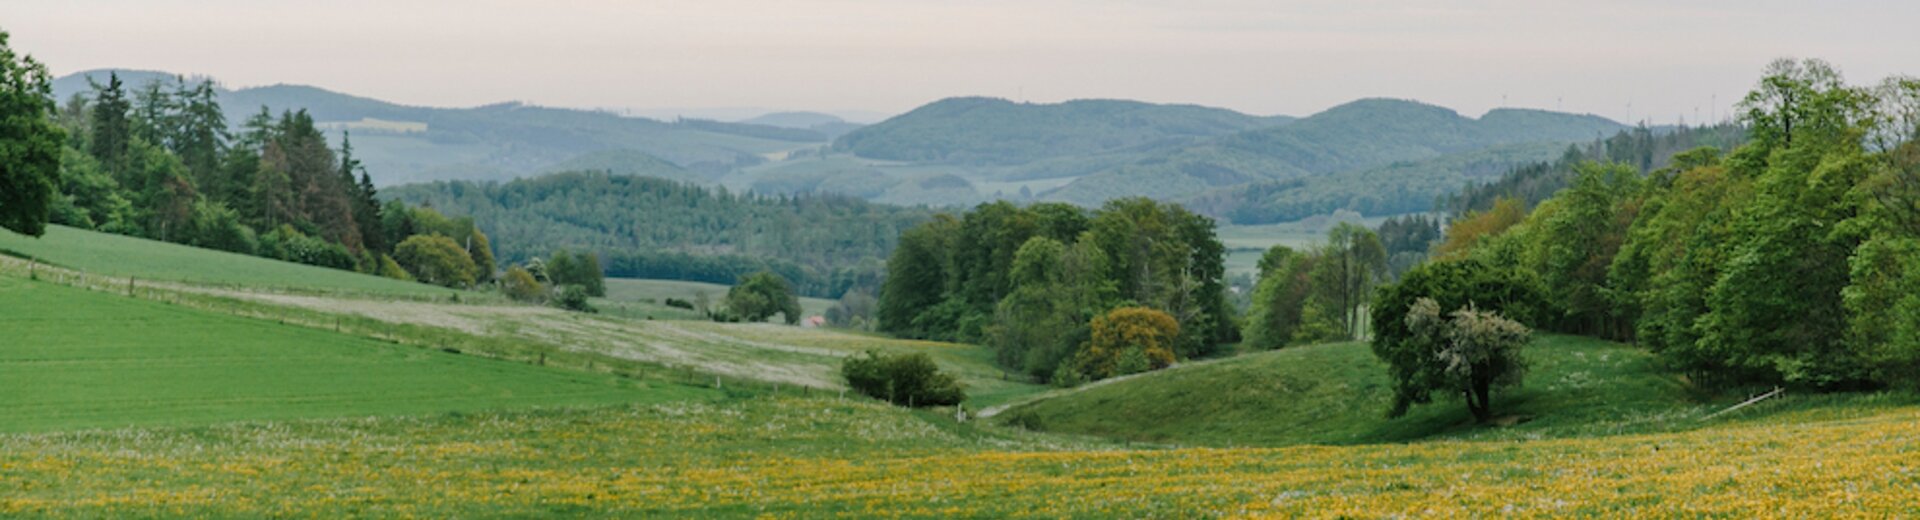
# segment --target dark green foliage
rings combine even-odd
[[[597,254],[591,252],[569,253],[563,249],[552,253],[545,262],[544,274],[555,286],[576,285],[581,286],[590,296],[604,297],[606,293],[604,271],[600,265]]]
[[[1430,261],[1407,272],[1398,283],[1380,288],[1370,309],[1374,331],[1372,349],[1387,365],[1396,392],[1390,416],[1403,416],[1411,405],[1432,402],[1435,390],[1448,389],[1451,379],[1444,366],[1436,363],[1440,347],[1408,323],[1407,314],[1419,300],[1430,299],[1437,309],[1458,309],[1471,307],[1476,310],[1497,313],[1502,317],[1524,324],[1537,318],[1547,306],[1537,279],[1530,273],[1513,268],[1492,266],[1476,259]]]
[[[887,264],[888,275],[880,293],[877,317],[879,330],[913,338],[935,338],[952,332],[951,327],[934,324],[932,320],[923,317],[944,301],[950,278],[958,278],[952,272],[952,243],[961,222],[946,215],[939,215],[929,222],[909,229],[901,234],[898,244]]]
[[[841,373],[851,388],[862,394],[903,406],[920,407],[957,405],[966,399],[964,389],[953,375],[941,371],[927,353],[887,354],[870,350],[858,355],[849,357],[843,362]]]
[[[1442,239],[1440,219],[1423,214],[1412,215],[1391,217],[1385,220],[1375,231],[1379,237],[1387,259],[1387,273],[1389,278],[1395,277],[1426,259],[1435,244]]]
[[[252,255],[258,248],[258,240],[253,230],[242,223],[239,213],[221,203],[202,200],[194,204],[189,237],[186,243],[193,246]]]
[[[55,109],[46,68],[29,56],[16,53],[8,43],[8,34],[0,31],[0,227],[31,236],[41,236],[48,220],[55,193],[55,181],[60,178],[59,164],[65,132],[54,124],[51,117]]]
[[[881,265],[862,261],[887,256],[902,231],[927,219],[927,210],[877,205],[842,196],[811,195],[772,197],[745,195],[652,178],[586,173],[564,173],[503,183],[444,182],[384,189],[387,196],[469,217],[503,245],[498,253],[503,261],[519,262],[557,249],[628,252],[604,258],[611,275],[729,283],[739,275],[789,264],[800,267],[801,273],[782,272],[813,294],[835,297],[840,293],[828,290],[836,281],[864,277],[875,280]],[[723,260],[706,265],[699,256],[741,257],[766,263],[757,270],[740,272],[737,261]],[[842,293],[850,284],[837,287]]]
[[[796,324],[801,318],[801,309],[797,295],[793,293],[789,283],[778,275],[770,272],[762,272],[743,277],[737,284],[730,288],[725,298],[725,305],[730,315],[739,319],[751,322],[764,322],[775,314],[781,314],[788,325]]]
[[[1021,164],[1047,158],[1108,152],[1173,140],[1214,136],[1285,123],[1285,118],[1262,118],[1220,109],[1178,105],[1160,105],[1118,100],[1082,100],[1056,104],[1027,104],[989,98],[949,98],[925,105],[905,114],[848,133],[834,142],[834,148],[870,158],[989,165]]]
[[[597,313],[598,309],[590,304],[588,291],[583,287],[578,285],[567,285],[560,290],[559,294],[554,300],[554,305],[559,308],[574,312]]]
[[[1435,386],[1431,389],[1447,393],[1457,392],[1466,402],[1470,411],[1482,423],[1491,420],[1492,388],[1518,386],[1527,366],[1518,349],[1530,342],[1531,331],[1526,326],[1504,318],[1497,313],[1480,311],[1471,305],[1443,316],[1434,299],[1420,298],[1410,307],[1404,319],[1413,336],[1402,348],[1430,353],[1432,367],[1422,371],[1439,375],[1424,382]]]
[[[283,225],[259,237],[258,253],[262,256],[298,263],[345,270],[352,270],[355,266],[355,258],[344,246],[305,234],[289,225]]]
[[[1180,336],[1168,350],[1181,358],[1205,355],[1220,343],[1235,341],[1239,333],[1225,297],[1223,247],[1215,236],[1213,220],[1145,198],[1114,201],[1092,214],[1065,205],[1043,204],[1022,208],[1004,202],[984,204],[957,219],[943,216],[904,233],[888,265],[889,275],[881,289],[877,312],[879,330],[904,336],[966,342],[983,341],[995,347],[1000,364],[1042,379],[1054,377],[1086,339],[1089,320],[1127,302],[1167,313],[1177,320]]]

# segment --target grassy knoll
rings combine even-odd
[[[7,252],[98,275],[238,286],[260,289],[283,288],[428,297],[447,297],[455,292],[446,288],[368,275],[119,235],[55,226],[48,226],[45,236],[35,239],[0,229],[0,252]]]
[[[0,515],[11,517],[777,517],[1343,517],[1896,517],[1920,514],[1920,491],[1911,454],[1920,449],[1920,413],[1910,409],[1858,413],[1845,421],[1736,424],[1690,432],[1538,441],[1451,441],[1342,447],[1128,450],[972,425],[866,402],[815,397],[537,411],[0,436]]]
[[[324,331],[15,278],[0,278],[0,373],[0,431],[27,431],[141,425],[207,424],[225,421],[474,411],[508,407],[648,402],[698,397],[712,394],[695,388],[538,367],[393,344]]]
[[[1504,428],[1479,428],[1459,401],[1441,396],[1434,404],[1415,406],[1405,418],[1385,419],[1392,395],[1384,366],[1363,343],[1307,346],[1194,364],[1058,394],[1006,410],[995,419],[1049,431],[1089,434],[1142,441],[1221,446],[1234,445],[1348,444],[1409,441],[1434,437],[1569,437],[1698,428],[1701,416],[1725,406],[1727,399],[1696,401],[1682,382],[1659,369],[1650,353],[1628,346],[1573,336],[1542,336],[1525,352],[1532,365],[1523,387],[1496,394],[1495,413],[1523,422]],[[1791,409],[1796,405],[1775,403],[1773,409]],[[1783,403],[1807,402],[1796,397]]]
[[[606,303],[598,304],[604,307],[630,306],[629,314],[643,314],[659,319],[701,319],[697,313],[664,305],[665,299],[672,298],[695,302],[699,294],[705,293],[710,305],[720,306],[730,287],[726,285],[687,281],[615,278],[610,278],[606,280],[607,292]],[[808,316],[821,316],[836,303],[832,300],[817,298],[801,297],[800,301],[804,314]]]

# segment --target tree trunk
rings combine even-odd
[[[1472,387],[1467,392],[1467,400],[1470,411],[1478,422],[1483,424],[1491,421],[1492,417],[1490,409],[1490,381],[1480,378],[1473,378]]]

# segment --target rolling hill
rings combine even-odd
[[[853,131],[834,141],[834,149],[869,158],[902,161],[957,163],[971,165],[1015,165],[1055,157],[1088,155],[1169,142],[1224,135],[1250,129],[1286,124],[1291,118],[1251,116],[1227,110],[1189,105],[1162,105],[1120,100],[1083,100],[1052,104],[1015,103],[1000,98],[948,98],[919,107],[905,114]]]
[[[503,180],[562,168],[566,164],[602,160],[607,151],[656,157],[707,179],[739,167],[767,161],[764,155],[823,145],[831,137],[816,130],[701,120],[660,121],[601,112],[504,103],[468,108],[442,108],[409,106],[302,85],[275,85],[217,91],[227,117],[236,124],[266,107],[273,112],[304,108],[329,132],[352,132],[356,152],[378,184],[385,185],[452,179]],[[54,82],[55,95],[62,100],[89,90],[87,79],[104,82],[109,72],[122,73],[122,81],[132,88],[174,76],[165,72],[93,70],[63,76]]]
[[[1496,394],[1494,410],[1505,417],[1500,428],[1479,427],[1461,403],[1437,395],[1434,404],[1414,406],[1406,417],[1386,419],[1392,394],[1385,367],[1363,343],[1313,345],[1200,362],[1037,396],[1000,411],[993,420],[1037,430],[1183,445],[1232,446],[1344,445],[1394,443],[1450,438],[1484,440],[1594,437],[1691,430],[1711,425],[1701,418],[1743,400],[1744,396],[1699,397],[1683,379],[1667,371],[1644,349],[1584,337],[1538,336],[1525,354],[1531,366],[1522,387]],[[1769,415],[1818,410],[1837,401],[1866,403],[1884,399],[1843,396],[1812,396],[1771,402],[1765,410],[1742,415],[1737,420],[1763,420]],[[1903,396],[1882,404],[1905,402],[1911,398]]]
[[[1326,178],[1305,190],[1312,201],[1328,200],[1335,194],[1325,193],[1342,184],[1359,184],[1371,189],[1422,185],[1421,192],[1400,197],[1428,205],[1436,197],[1455,191],[1469,177],[1461,156],[1495,157],[1483,153],[1496,147],[1535,144],[1555,154],[1568,143],[1593,141],[1626,128],[1599,117],[1510,109],[1495,110],[1476,120],[1444,108],[1403,100],[1368,99],[1342,105],[1281,127],[1241,132],[1208,140],[1158,156],[1088,175],[1058,189],[1042,194],[1042,198],[1086,205],[1121,196],[1142,196],[1186,200],[1210,191],[1252,184]],[[1500,167],[1487,168],[1485,159],[1478,168],[1497,176],[1504,166],[1543,159],[1540,152],[1501,160]],[[1359,175],[1393,165],[1403,165],[1391,176]],[[1241,221],[1235,223],[1265,223],[1273,221]],[[1429,163],[1422,167],[1407,167],[1420,162]],[[1232,213],[1228,207],[1215,216]]]

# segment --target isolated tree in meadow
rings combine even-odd
[[[733,316],[747,321],[758,322],[765,321],[775,314],[782,314],[787,324],[792,325],[799,322],[802,312],[798,299],[787,280],[768,270],[743,277],[738,284],[729,289],[724,303]]]
[[[7,33],[0,31],[0,227],[31,236],[40,236],[49,218],[49,209],[55,194],[65,133],[50,117],[57,106],[52,100],[49,76],[45,67],[29,56],[19,54],[9,46]]]
[[[1432,353],[1430,372],[1436,376],[1425,383],[1435,385],[1431,390],[1459,393],[1478,422],[1487,422],[1493,418],[1491,408],[1492,388],[1519,385],[1526,366],[1519,352],[1530,339],[1531,329],[1494,312],[1480,311],[1470,305],[1443,316],[1438,303],[1430,298],[1419,298],[1406,310],[1406,326],[1413,333],[1407,346]]]
[[[510,298],[518,301],[529,302],[538,302],[544,299],[546,295],[546,287],[539,282],[528,270],[518,266],[513,266],[506,271],[500,281],[501,290]]]
[[[902,406],[922,407],[957,405],[966,399],[963,385],[951,374],[942,371],[927,353],[887,354],[870,350],[858,355],[849,357],[842,363],[841,374],[848,382],[848,386],[858,392]]]
[[[474,284],[475,264],[462,247],[450,238],[437,234],[427,235],[416,235],[401,242],[395,249],[394,259],[418,280],[427,283],[449,287],[464,287]]]
[[[1383,287],[1377,292],[1370,311],[1375,328],[1371,349],[1387,366],[1395,394],[1389,417],[1402,417],[1412,405],[1430,403],[1436,392],[1451,396],[1474,388],[1461,386],[1461,372],[1442,362],[1441,353],[1450,346],[1443,336],[1408,319],[1408,313],[1421,299],[1432,300],[1435,315],[1442,309],[1470,309],[1477,312],[1496,313],[1504,319],[1522,323],[1535,319],[1546,306],[1537,278],[1528,272],[1508,267],[1496,267],[1475,258],[1431,262],[1412,269],[1395,284]],[[1490,388],[1502,381],[1504,365],[1494,364],[1481,371],[1467,372],[1473,376],[1467,382],[1486,381]]]

